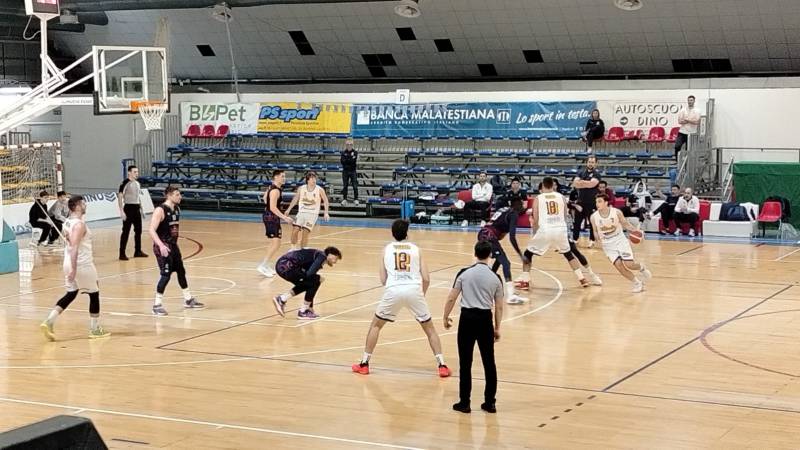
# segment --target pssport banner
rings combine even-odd
[[[352,133],[354,137],[437,137],[512,138],[533,137],[578,137],[597,102],[591,101],[575,101],[571,102],[535,102],[420,104],[400,105],[386,104],[354,106]]]
[[[181,114],[181,133],[186,134],[191,125],[198,125],[201,130],[207,125],[214,126],[215,130],[221,125],[228,125],[230,134],[252,134],[256,133],[259,109],[259,105],[255,103],[208,103],[182,102],[180,106]]]
[[[312,134],[349,134],[351,130],[351,104],[327,104],[283,102],[279,103],[260,103],[259,108],[257,133],[289,133]]]

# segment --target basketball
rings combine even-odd
[[[631,243],[635,244],[639,244],[644,239],[644,235],[642,231],[640,230],[635,230],[628,233],[628,237]]]

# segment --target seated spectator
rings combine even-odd
[[[667,234],[667,230],[669,229],[677,203],[680,197],[680,185],[672,185],[670,194],[665,197],[665,201],[653,212],[653,215],[661,214],[663,229],[659,232],[662,234]]]
[[[594,109],[591,114],[591,118],[587,120],[584,131],[582,133],[582,138],[587,144],[587,150],[590,154],[593,150],[592,146],[594,141],[603,137],[605,130],[605,126],[603,121],[600,117],[599,109]]]
[[[527,191],[522,188],[520,178],[514,177],[511,182],[510,190],[506,191],[503,195],[499,196],[494,208],[498,209],[504,207],[510,207],[512,201],[519,200],[523,202],[523,206],[527,207]]]
[[[632,187],[631,193],[626,200],[626,205],[621,210],[625,217],[635,217],[642,223],[645,219],[650,217],[649,211],[652,205],[652,198],[647,188],[646,184],[642,181],[637,181]]]
[[[507,189],[503,177],[499,174],[494,174],[490,181],[491,186],[492,184],[493,193],[495,197],[499,197],[506,193]]]
[[[691,188],[686,188],[683,194],[678,201],[675,207],[674,214],[674,219],[677,227],[674,236],[680,236],[681,232],[681,224],[688,223],[690,227],[689,232],[690,237],[695,237],[695,228],[699,220],[700,204],[698,197],[694,196]]]
[[[29,222],[32,227],[41,229],[42,233],[37,243],[31,242],[32,247],[40,245],[47,240],[46,245],[51,245],[58,236],[49,219],[47,212],[47,199],[49,195],[46,191],[41,191],[38,200],[37,198],[29,211]]]
[[[466,218],[462,223],[462,227],[466,227],[469,223],[469,219],[473,217],[481,217],[481,226],[485,225],[485,221],[488,217],[493,190],[492,186],[488,181],[486,172],[482,171],[479,175],[478,182],[472,186],[472,200],[465,205],[464,209]]]
[[[598,184],[598,194],[606,194],[609,198],[608,203],[613,206],[615,201],[615,193],[613,189],[609,188],[606,181],[601,180]]]
[[[57,201],[49,208],[48,214],[51,219],[57,228],[57,230],[61,230],[65,221],[66,221],[69,215],[68,201],[68,197],[67,193],[63,191],[59,191],[57,194]]]

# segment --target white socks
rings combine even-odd
[[[187,288],[182,290],[184,300],[187,301],[191,300],[192,298],[192,296],[189,289]]]
[[[50,312],[47,319],[46,318],[46,322],[50,324],[54,324],[60,313],[57,309],[54,309],[50,311]]]
[[[505,290],[506,298],[507,300],[511,298],[515,295],[514,285],[513,281],[509,282],[505,282]]]
[[[368,364],[372,354],[364,352],[360,363],[363,364]]]
[[[434,355],[437,362],[439,366],[445,365],[445,361],[443,355],[441,354],[438,354]]]
[[[90,330],[95,330],[98,328],[99,324],[99,317],[91,316],[90,319]]]
[[[156,293],[154,301],[154,306],[161,305],[163,301],[163,294],[157,293]]]
[[[575,274],[578,280],[582,280],[585,278],[581,268],[579,268],[574,270],[574,274]]]
[[[530,278],[530,273],[529,271],[527,272],[522,272],[519,278],[520,281],[526,282],[530,282],[531,276]]]

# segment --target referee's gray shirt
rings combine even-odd
[[[454,288],[460,289],[462,294],[460,302],[461,308],[474,308],[492,310],[495,301],[502,301],[504,295],[503,284],[499,276],[494,272],[484,263],[477,263],[469,267],[462,269],[458,274],[454,284]]]
[[[136,205],[140,204],[140,185],[138,181],[131,181],[130,179],[126,178],[120,185],[118,193],[122,195],[124,205]]]

